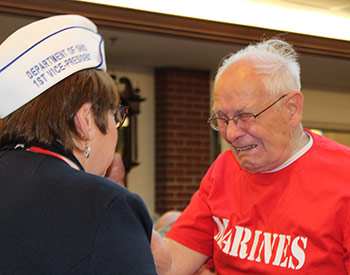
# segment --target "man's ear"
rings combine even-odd
[[[75,116],[74,120],[76,128],[80,138],[84,140],[89,140],[91,137],[91,132],[94,118],[92,110],[92,103],[88,102],[82,105],[78,110]]]
[[[287,101],[286,104],[288,111],[289,117],[292,124],[292,126],[299,126],[302,120],[303,109],[303,105],[304,99],[302,93],[298,91],[294,91],[296,92],[290,92],[287,97]]]

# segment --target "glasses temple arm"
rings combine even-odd
[[[288,95],[286,94],[285,94],[282,96],[270,105],[261,111],[257,114],[253,114],[254,118],[258,117],[258,116],[274,105],[282,99]]]

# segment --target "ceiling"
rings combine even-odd
[[[346,40],[350,40],[350,0],[251,0],[190,0],[165,1],[151,0],[146,1],[142,0],[74,0],[81,2],[98,3],[100,7],[121,7],[164,14],[183,16],[189,18],[196,18],[243,25],[306,34]]]
[[[110,68],[114,65],[121,67],[157,68],[158,67],[177,67],[202,70],[207,70],[215,72],[217,65],[224,56],[230,52],[238,50],[239,46],[226,43],[211,42],[195,39],[166,36],[148,33],[126,31],[122,31],[112,28],[100,27],[99,31],[105,39],[107,62]],[[350,92],[350,62],[349,58],[341,58],[307,54],[300,54],[300,60],[302,67],[302,81],[304,86],[310,86],[337,90],[346,92]],[[20,16],[5,14],[0,14],[0,42],[17,29],[33,21],[33,17]],[[318,9],[326,9],[341,13],[347,13],[350,9],[349,4],[350,0],[323,0],[309,0],[303,2],[310,6],[318,5]],[[282,4],[289,3],[295,5],[300,5],[303,0],[265,0],[265,2],[272,2],[276,4]]]
[[[107,62],[121,66],[150,67],[154,68],[161,67],[178,67],[192,69],[207,70],[215,72],[218,64],[224,56],[231,52],[237,51],[240,47],[236,45],[232,45],[206,42],[188,39],[182,39],[165,37],[113,31],[102,29],[101,32],[105,38],[106,42],[105,46],[108,59]],[[333,88],[342,91],[346,91],[350,92],[350,60],[331,57],[325,57],[307,54],[300,54],[300,60],[302,68],[302,80],[304,85],[320,88]]]
[[[248,1],[263,3],[268,4],[273,6],[277,6],[287,8],[291,8],[306,11],[311,11],[336,16],[350,18],[350,0],[250,0]]]

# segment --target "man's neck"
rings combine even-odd
[[[310,140],[311,136],[301,128],[295,136],[294,139],[295,141],[293,146],[292,144],[292,155],[294,155],[300,150],[307,145]]]
[[[304,154],[310,149],[313,143],[313,139],[312,139],[311,135],[303,130],[301,136],[300,134],[298,145],[296,150],[293,150],[293,153],[291,157],[281,165],[278,167],[269,171],[263,172],[266,173],[270,173],[278,171],[288,166],[295,161]]]

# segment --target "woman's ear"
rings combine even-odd
[[[293,92],[290,92],[287,97],[287,106],[289,117],[291,124],[295,127],[299,126],[302,120],[303,108],[303,96],[301,92],[297,91]]]
[[[78,110],[75,116],[74,120],[76,128],[80,138],[84,140],[89,140],[91,137],[91,133],[94,121],[94,118],[92,110],[92,103],[88,102],[82,105]]]

